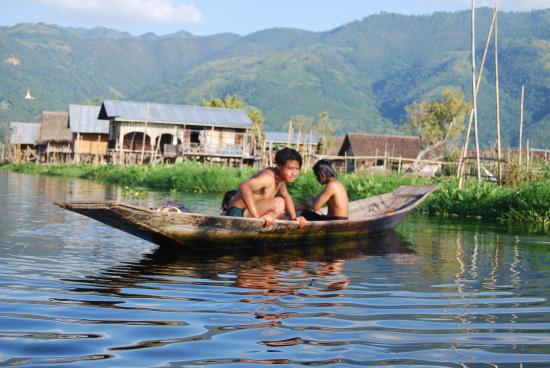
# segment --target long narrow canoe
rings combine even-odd
[[[297,221],[276,220],[273,226],[263,227],[264,221],[260,219],[216,216],[194,213],[161,212],[136,206],[109,201],[91,202],[53,202],[58,206],[86,216],[159,245],[181,246],[189,248],[230,248],[296,244],[311,242],[322,242],[357,238],[393,229],[432,192],[438,188],[435,184],[423,186],[401,186],[392,192],[356,201],[350,202],[350,216],[348,220],[309,222],[304,228],[300,229]]]

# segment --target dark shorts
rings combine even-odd
[[[232,207],[228,208],[225,214],[226,216],[239,217],[244,217],[244,209],[235,207]]]
[[[349,218],[345,217],[335,216],[331,216],[319,214],[311,209],[307,209],[301,212],[302,217],[309,221],[327,221],[342,220],[346,220]]]

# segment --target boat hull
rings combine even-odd
[[[316,242],[327,242],[364,237],[393,229],[437,187],[434,186],[404,186],[391,193],[350,204],[350,207],[358,208],[350,220],[310,222],[300,230],[297,221],[289,221],[277,220],[273,226],[263,228],[263,220],[258,219],[218,216],[190,213],[166,213],[114,202],[55,202],[60,206],[162,246],[178,246],[192,248],[230,248],[276,246]]]

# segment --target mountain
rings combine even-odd
[[[399,132],[406,117],[404,108],[409,104],[440,95],[445,88],[454,87],[463,91],[467,99],[471,100],[470,12],[453,13],[442,12],[421,16],[411,16],[383,13],[365,18],[326,32],[311,32],[298,29],[278,28],[264,30],[245,36],[228,33],[208,36],[196,36],[184,31],[161,37],[151,33],[135,37],[126,33],[104,28],[84,29],[41,24],[21,24],[0,29],[0,122],[33,120],[43,110],[67,109],[68,104],[108,98],[118,98],[166,103],[201,104],[203,100],[233,94],[238,95],[250,105],[261,108],[269,130],[285,130],[289,119],[295,115],[315,116],[324,111],[328,112],[338,131]],[[519,105],[521,86],[526,85],[524,135],[533,147],[550,148],[550,9],[524,13],[499,13],[499,63],[502,136],[504,146],[517,146],[519,129]],[[486,148],[495,141],[495,124],[494,51],[491,46],[488,53],[478,100],[481,142]],[[477,12],[477,51],[478,69],[492,15],[492,9],[483,8]],[[34,100],[23,100],[27,89],[31,90]]]

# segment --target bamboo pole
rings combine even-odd
[[[146,139],[147,125],[148,121],[149,109],[149,103],[148,101],[146,105],[145,120],[144,129],[142,142],[140,163],[142,166],[144,159],[145,145]]]
[[[457,172],[457,176],[459,179],[459,188],[463,188],[464,178],[464,160],[466,156],[469,143],[469,139],[473,122],[474,110],[472,106],[469,117],[469,121],[466,134],[461,156],[459,162]],[[493,12],[493,16],[489,31],[486,39],[484,52],[476,85],[476,97],[480,87],[480,83],[488,51],[489,44],[491,37],[496,18],[496,12]]]
[[[526,165],[529,166],[530,166],[530,148],[529,139],[527,139],[526,142]]]
[[[494,47],[495,69],[495,79],[496,101],[496,128],[497,150],[497,157],[498,161],[497,168],[497,172],[499,185],[502,179],[501,164],[501,159],[502,155],[501,150],[500,118],[499,86],[499,75],[498,52],[498,6],[499,0],[495,0],[494,19]]]
[[[519,162],[520,167],[522,163],[522,152],[523,132],[523,118],[524,98],[524,93],[525,89],[523,84],[521,88],[520,109],[520,121],[519,142],[519,158],[518,160]]]
[[[288,130],[287,143],[287,147],[290,147],[292,131],[292,120],[290,120],[289,123]]]
[[[481,171],[479,141],[478,121],[477,110],[477,104],[476,81],[476,71],[475,38],[475,0],[472,0],[472,15],[471,19],[472,23],[471,27],[472,49],[471,51],[472,55],[472,94],[473,98],[474,120],[474,130],[476,153],[476,164],[478,183],[482,182],[481,181]]]

